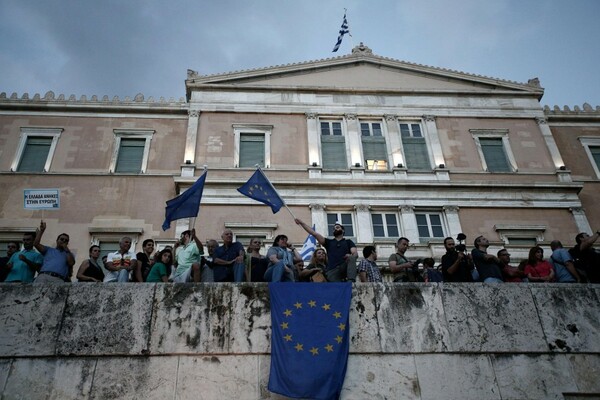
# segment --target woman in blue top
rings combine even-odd
[[[147,277],[146,282],[153,282],[157,283],[164,282],[168,282],[168,277],[170,276],[172,263],[173,258],[171,250],[167,248],[159,252],[155,257],[156,261],[152,267]]]
[[[295,282],[293,271],[295,262],[303,261],[297,250],[292,245],[288,244],[288,237],[285,235],[278,235],[275,239],[273,245],[267,252],[267,257],[269,260],[269,266],[264,276],[266,282]]]

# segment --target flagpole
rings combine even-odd
[[[292,212],[287,205],[285,199],[284,201],[283,197],[279,196],[283,202],[283,204],[290,214],[294,220],[296,219],[295,215]],[[276,193],[278,193],[268,178],[267,177],[267,182],[268,182],[272,190]],[[263,175],[265,174],[259,164],[256,164],[257,169],[260,170]]]

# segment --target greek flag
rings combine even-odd
[[[337,42],[334,47],[332,52],[337,52],[342,42],[343,37],[345,34],[349,34],[351,36],[348,28],[348,24],[346,16],[346,11],[343,18],[343,22],[339,31],[339,35],[337,41]]]
[[[316,248],[316,242],[317,242],[315,237],[309,234],[304,242],[304,243],[299,253],[303,260],[304,261],[309,261],[312,255]],[[313,230],[315,229],[315,225],[313,225]]]

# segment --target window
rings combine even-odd
[[[404,158],[407,169],[420,170],[431,170],[431,166],[426,141],[419,123],[400,123],[400,131],[402,144],[404,152]]]
[[[265,167],[265,144],[264,135],[245,133],[240,133],[240,147],[239,168],[248,168],[255,167],[257,164],[262,167]]]
[[[589,159],[593,169],[596,175],[596,177],[600,179],[600,137],[579,137],[578,139],[584,147],[586,153]]]
[[[151,139],[153,135],[154,131],[127,131],[115,130],[115,147],[111,162],[110,171],[117,173],[134,173],[138,174],[146,171]]]
[[[438,213],[416,213],[417,226],[420,238],[441,238],[445,237],[443,228],[441,215]]]
[[[382,130],[381,123],[373,122],[360,122],[361,132],[361,138],[365,163],[368,170],[387,170],[387,152],[385,139]]]
[[[322,164],[324,169],[347,169],[348,167],[346,152],[346,147],[345,138],[343,135],[341,122],[337,121],[320,121],[321,135],[321,156]]]
[[[262,167],[266,168],[270,167],[270,139],[273,126],[269,125],[254,125],[256,124],[243,125],[233,124],[235,140],[234,155],[234,163],[236,167],[243,168],[254,168],[257,164]]]
[[[470,130],[474,137],[484,170],[490,172],[517,172],[516,163],[509,144],[508,137],[508,130]]]
[[[507,245],[521,246],[530,247],[534,246],[538,243],[544,241],[544,233],[546,229],[546,225],[522,225],[502,224],[494,225],[494,229],[498,234],[501,240]]]
[[[374,237],[378,238],[389,237],[396,237],[400,236],[399,234],[398,221],[395,213],[372,213],[371,216],[373,228],[373,233]]]
[[[22,128],[20,141],[17,150],[16,155],[11,167],[11,171],[26,172],[45,172],[49,171],[54,152],[62,129],[50,128]]]
[[[344,236],[347,237],[354,237],[353,225],[352,218],[352,213],[327,213],[328,235],[333,237],[333,229],[335,224],[340,224],[344,226],[345,231]]]

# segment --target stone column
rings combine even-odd
[[[308,205],[311,210],[312,223],[308,223],[310,226],[314,225],[316,231],[320,233],[325,237],[327,237],[328,231],[327,225],[326,206],[323,204],[319,204],[313,203]]]
[[[447,220],[449,230],[448,235],[449,236],[456,238],[457,234],[462,232],[462,228],[460,223],[459,214],[458,216],[459,206],[449,205],[443,207],[444,212],[446,217],[446,222]]]
[[[578,228],[579,232],[584,232],[590,234],[594,232],[591,227],[586,216],[584,209],[580,207],[573,207],[569,209],[573,215],[576,224]]]
[[[195,168],[195,157],[199,122],[200,110],[189,110],[188,124],[183,164],[182,165],[181,176],[193,176]]]
[[[347,146],[350,150],[350,157],[351,167],[355,167],[357,163],[362,167],[364,167],[364,162],[362,154],[362,148],[359,124],[356,114],[346,114],[345,116],[347,127]]]
[[[309,159],[308,169],[310,178],[320,178],[322,169],[320,134],[316,113],[306,113],[307,122],[308,152],[308,161]]]
[[[402,147],[399,126],[396,115],[387,114],[389,115],[384,115],[385,122],[388,134],[388,158],[392,164],[391,166],[392,168],[397,167],[400,163],[404,168],[405,163],[402,151]]]
[[[371,216],[370,212],[371,206],[363,204],[359,204],[354,206],[356,213],[356,237],[357,243],[373,243],[373,232]]]
[[[535,119],[538,125],[544,139],[553,161],[555,168],[557,172],[558,180],[562,182],[572,182],[571,176],[569,171],[565,169],[561,170],[560,167],[566,167],[563,160],[557,145],[555,141],[551,131],[547,123],[547,119],[544,117],[536,117]]]
[[[404,205],[399,207],[402,223],[403,236],[409,239],[410,242],[419,243],[419,236],[415,213],[414,206],[408,205]]]
[[[433,156],[432,161],[437,169],[441,163],[446,165],[439,136],[436,123],[436,117],[432,115],[424,115],[423,119],[425,123],[425,130],[426,139],[428,142]]]

